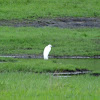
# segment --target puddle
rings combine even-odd
[[[77,71],[73,72],[58,72],[53,74],[53,76],[61,76],[74,75],[79,75],[84,74],[91,73],[91,71]]]
[[[17,58],[18,56],[0,56],[1,57],[12,58]],[[19,57],[20,57],[21,56],[19,56]]]
[[[96,56],[49,56],[49,58],[62,59],[90,59],[88,58],[100,59],[100,56],[98,55]],[[5,57],[18,58],[28,58],[39,59],[43,59],[43,56],[41,55],[1,55],[0,57]]]
[[[72,76],[57,76],[55,77],[67,78]]]
[[[81,75],[90,74],[88,75],[99,77],[100,75],[100,73],[92,73],[92,71],[86,71],[80,72],[82,71],[77,71],[75,72],[64,72],[54,73],[53,76],[55,77],[59,77],[63,78],[63,77],[67,78],[68,77],[72,77],[74,75]]]
[[[81,75],[88,74],[92,74],[92,71],[91,70],[83,69],[77,69],[75,70],[65,70],[62,72],[57,71],[53,73],[53,76],[60,77],[70,77],[76,75]]]

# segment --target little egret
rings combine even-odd
[[[49,53],[51,50],[52,45],[50,44],[44,48],[43,56],[45,60],[48,60],[48,57]]]

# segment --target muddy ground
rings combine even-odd
[[[0,26],[6,26],[21,27],[46,27],[44,26],[52,27],[67,28],[83,28],[87,27],[91,28],[94,27],[98,27],[99,29],[100,25],[100,18],[70,18],[66,17],[68,18],[50,18],[52,19],[48,18],[42,18],[35,20],[29,20],[25,19],[21,20],[0,20]]]
[[[54,59],[90,59],[88,58],[92,59],[90,58],[96,59],[100,59],[100,55],[94,56],[52,56],[54,55],[48,57],[51,59],[53,58]],[[30,59],[28,58],[37,59],[43,59],[43,56],[41,55],[35,55],[21,54],[18,54],[14,55],[0,55],[0,57],[8,57],[15,58],[19,58]]]

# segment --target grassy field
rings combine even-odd
[[[25,27],[16,28],[12,27],[0,27],[0,54],[4,55],[5,54],[33,54],[42,55],[44,47],[49,44],[52,44],[52,50],[50,53],[50,55],[86,55],[91,56],[96,55],[100,55],[100,30],[99,28],[95,28],[89,29],[91,28],[83,29],[67,29],[51,28],[47,27],[43,28],[39,28]]]
[[[36,72],[40,73],[41,72],[50,72],[61,71],[61,72],[65,70],[74,71],[77,69],[83,69],[92,70],[94,72],[100,72],[100,68],[99,66],[100,64],[99,59],[50,59],[47,61],[46,61],[42,59],[21,59],[5,58],[0,58],[0,62],[4,62],[5,63],[0,63],[0,72]]]
[[[98,77],[95,78],[95,77],[87,75],[83,76],[75,76],[68,78],[59,78],[51,76],[46,74],[42,74],[26,73],[19,73],[16,72],[12,73],[1,73],[0,76],[0,99],[3,100],[9,100],[7,99],[14,100],[34,100],[67,100],[99,100],[100,96],[100,78]]]
[[[99,68],[100,63],[99,59],[50,59],[47,61],[48,60],[38,59],[30,59],[14,58],[8,58],[0,57],[0,72],[40,72],[38,73],[43,72],[43,73],[48,72],[52,72],[59,71],[68,70],[72,71],[70,70],[75,71],[77,69],[85,69],[90,70],[94,72],[100,72],[100,66]]]
[[[100,77],[92,76],[88,75],[90,74],[85,75],[71,76],[73,77],[64,78],[56,77],[49,73],[47,73],[49,70],[49,72],[58,70],[62,71],[63,70],[74,70],[77,68],[81,69],[85,68],[86,69],[93,70],[93,72],[97,72],[100,73],[100,69],[99,65],[100,65],[99,59],[56,59],[51,59],[47,61],[45,61],[42,59],[22,59],[4,58],[0,58],[0,61],[7,61],[3,63],[0,63],[0,100],[9,100],[7,99],[14,100],[12,99],[19,100],[62,100],[99,100],[100,96]],[[44,72],[46,73],[35,73],[33,72]]]
[[[100,73],[100,59],[50,59],[46,61],[42,59],[24,59],[4,58],[0,58],[0,100],[100,100],[100,76],[94,76],[90,74],[82,75],[77,75],[65,78],[66,77],[59,77],[53,76],[52,72],[59,71],[61,72],[66,70],[69,71],[73,71],[85,69],[90,70],[94,73]],[[100,55],[100,28],[87,28],[79,29],[81,28],[73,29],[52,28],[48,27],[39,28],[29,27],[8,27],[0,26],[0,55],[27,54],[38,55],[42,55],[44,47],[49,44],[53,45],[50,55],[60,56],[69,55],[76,55],[89,56]],[[100,0],[0,0],[0,20],[11,20],[15,19],[19,20],[28,19],[35,20],[38,18],[43,18],[66,17],[100,17]]]
[[[57,1],[53,0],[0,0],[0,19],[32,19],[48,17],[100,17],[100,1],[98,0],[90,0],[92,1],[88,0],[55,0]]]

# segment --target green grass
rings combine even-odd
[[[50,71],[49,72],[53,71],[52,72],[59,70],[59,71],[68,70],[75,70],[76,68],[81,69],[86,69],[91,70],[96,73],[100,73],[100,69],[99,64],[100,66],[100,60],[98,59],[50,59],[47,61],[46,61],[42,59],[23,59],[5,58],[0,58],[0,61],[6,61],[6,63],[0,63],[0,100],[9,100],[7,99],[14,100],[39,100],[82,100],[99,100],[100,96],[100,77],[92,76],[88,75],[90,74],[85,75],[71,76],[73,77],[64,78],[56,77],[49,73],[46,72]],[[34,73],[34,72],[38,72],[38,73]],[[43,72],[44,73],[39,73],[41,72]]]
[[[50,59],[46,61],[42,59],[23,59],[3,58],[0,57],[0,100],[100,100],[100,77],[92,76],[88,74],[87,75],[75,76],[64,78],[55,77],[51,74],[47,72],[61,71],[66,70],[74,71],[77,69],[86,69],[91,70],[95,73],[100,73],[100,63],[99,59]],[[31,54],[42,55],[44,47],[49,44],[53,45],[50,55],[56,55],[54,56],[61,55],[88,55],[86,56],[100,55],[100,28],[69,29],[53,28],[46,27],[42,28],[24,27],[17,28],[11,27],[0,27],[0,55],[23,54]],[[60,17],[100,17],[100,1],[98,0],[41,0],[0,0],[0,20],[4,19],[7,20],[16,19],[20,20],[25,19],[30,19],[34,20],[38,18],[44,18],[51,17],[49,18]]]
[[[15,62],[16,60],[17,59],[10,58],[0,57],[0,61],[1,63],[6,62]]]
[[[83,69],[92,70],[94,72],[100,72],[100,68],[99,66],[100,64],[99,59],[50,59],[47,61],[46,61],[42,59],[13,59],[12,57],[12,61],[10,58],[6,58],[6,62],[8,63],[0,63],[0,72],[39,72],[37,73],[44,72],[52,72],[59,71],[61,72],[65,70],[74,71],[77,69]]]
[[[26,73],[3,73],[1,74],[0,75],[0,99],[3,100],[23,100],[58,100],[93,100],[99,100],[100,96],[100,79],[99,77],[95,77],[87,75],[83,76],[75,76],[68,78],[59,78],[51,76],[46,74],[42,74]]]
[[[91,56],[96,55],[100,55],[100,30],[99,28],[95,28],[89,29],[91,28],[83,29],[67,29],[51,28],[47,27],[43,28],[39,28],[25,27],[18,28],[6,27],[0,27],[0,54],[4,55],[7,54],[33,54],[42,55],[44,47],[49,44],[52,44],[52,51],[51,49],[50,55],[86,55]]]
[[[42,59],[20,59],[4,58],[0,58],[1,61],[2,59],[8,61],[5,63],[0,63],[0,100],[9,100],[7,99],[14,100],[39,100],[82,100],[99,100],[100,96],[100,77],[92,76],[88,75],[90,74],[85,75],[81,75],[69,77],[67,78],[62,78],[56,77],[49,73],[47,73],[49,71],[54,71],[59,70],[61,71],[66,69],[67,70],[74,70],[77,68],[83,69],[83,68],[91,70],[93,70],[93,72],[97,72],[100,73],[100,66],[99,68],[100,63],[99,59],[50,59],[47,61],[46,61]],[[39,74],[41,73],[33,73],[35,72],[45,72],[45,73]],[[11,62],[14,60],[15,60],[15,62]],[[9,60],[13,59],[12,60],[12,61]]]
[[[64,78],[55,77],[51,74],[46,73],[49,71],[54,71],[59,70],[61,71],[66,69],[67,70],[74,70],[77,68],[83,69],[83,68],[91,70],[93,70],[93,72],[99,72],[100,74],[100,66],[99,68],[100,63],[99,59],[50,59],[47,61],[46,61],[42,59],[22,59],[4,58],[0,58],[1,61],[4,60],[8,61],[5,63],[0,63],[0,100],[9,100],[7,99],[14,100],[39,100],[82,100],[98,100],[100,97],[100,78],[98,77],[88,75],[76,76],[65,78]],[[46,72],[44,73],[41,74],[37,73],[37,74],[33,72]],[[14,60],[16,62],[11,62]]]
[[[99,68],[100,63],[99,59],[50,59],[46,61],[42,59],[24,59],[4,58],[0,58],[0,62],[4,62],[5,63],[0,63],[0,100],[28,100],[79,100],[99,100],[100,96],[100,77],[90,76],[91,75],[74,76],[66,78],[61,78],[55,77],[51,74],[46,72],[53,72],[59,70],[59,71],[68,70],[74,70],[74,72],[77,68],[80,69],[86,69],[91,70],[95,73],[100,73],[100,66]],[[52,36],[55,40],[58,34],[55,34],[55,30],[59,33],[61,32],[64,36],[58,35],[59,36],[60,36],[62,41],[63,41],[63,37],[64,39],[67,34],[72,40],[72,38],[76,38],[75,40],[80,37],[75,37],[73,31],[70,29],[64,29],[64,31],[61,30],[57,28],[53,28],[53,30],[49,30],[52,28],[38,28],[40,29],[32,28],[34,29],[30,28],[29,27],[30,31],[27,30],[27,28],[11,28],[3,27],[1,30],[1,35],[0,33],[1,39],[1,47],[1,52],[4,52],[7,50],[8,54],[14,50],[18,53],[17,49],[19,49],[19,46],[24,46],[24,50],[26,47],[28,48],[32,47],[30,45],[32,41],[32,45],[34,44],[34,45],[36,49],[39,45],[41,47],[47,44],[45,43],[44,42],[41,46],[41,42],[39,41],[43,41],[45,40],[41,38],[40,37],[38,41],[38,37],[42,31],[43,33],[43,37],[47,37],[49,41],[50,39],[47,35],[51,36],[50,33],[49,32],[47,33],[44,31],[48,30],[52,31],[54,35],[54,37]],[[89,41],[91,40],[95,40],[98,44],[99,34],[99,29],[91,29],[93,30],[85,29],[76,29],[78,30],[72,29],[76,31],[74,32],[79,32],[78,36],[79,36],[84,39]],[[55,47],[53,48],[56,48],[56,44],[57,44],[62,47],[62,46],[59,41],[60,38],[57,38],[58,39],[58,43],[54,42]],[[82,35],[84,34],[80,32],[86,32],[89,34]],[[35,43],[33,42],[35,37],[37,41]],[[68,34],[62,33],[64,32],[69,32]],[[10,48],[13,47],[12,49],[8,49],[9,47]],[[41,75],[40,72],[44,72]],[[37,74],[33,72],[38,72]],[[29,52],[26,49],[26,52]],[[2,50],[6,50],[5,51],[2,51]],[[93,45],[92,42],[91,45]],[[20,53],[26,53],[22,52]],[[35,30],[35,35],[34,33]],[[42,53],[42,49],[41,50]]]
[[[9,19],[7,20],[12,19],[32,19],[48,17],[100,17],[100,1],[98,0],[90,0],[92,1],[88,0],[55,0],[57,1],[53,0],[0,0],[0,19]]]

